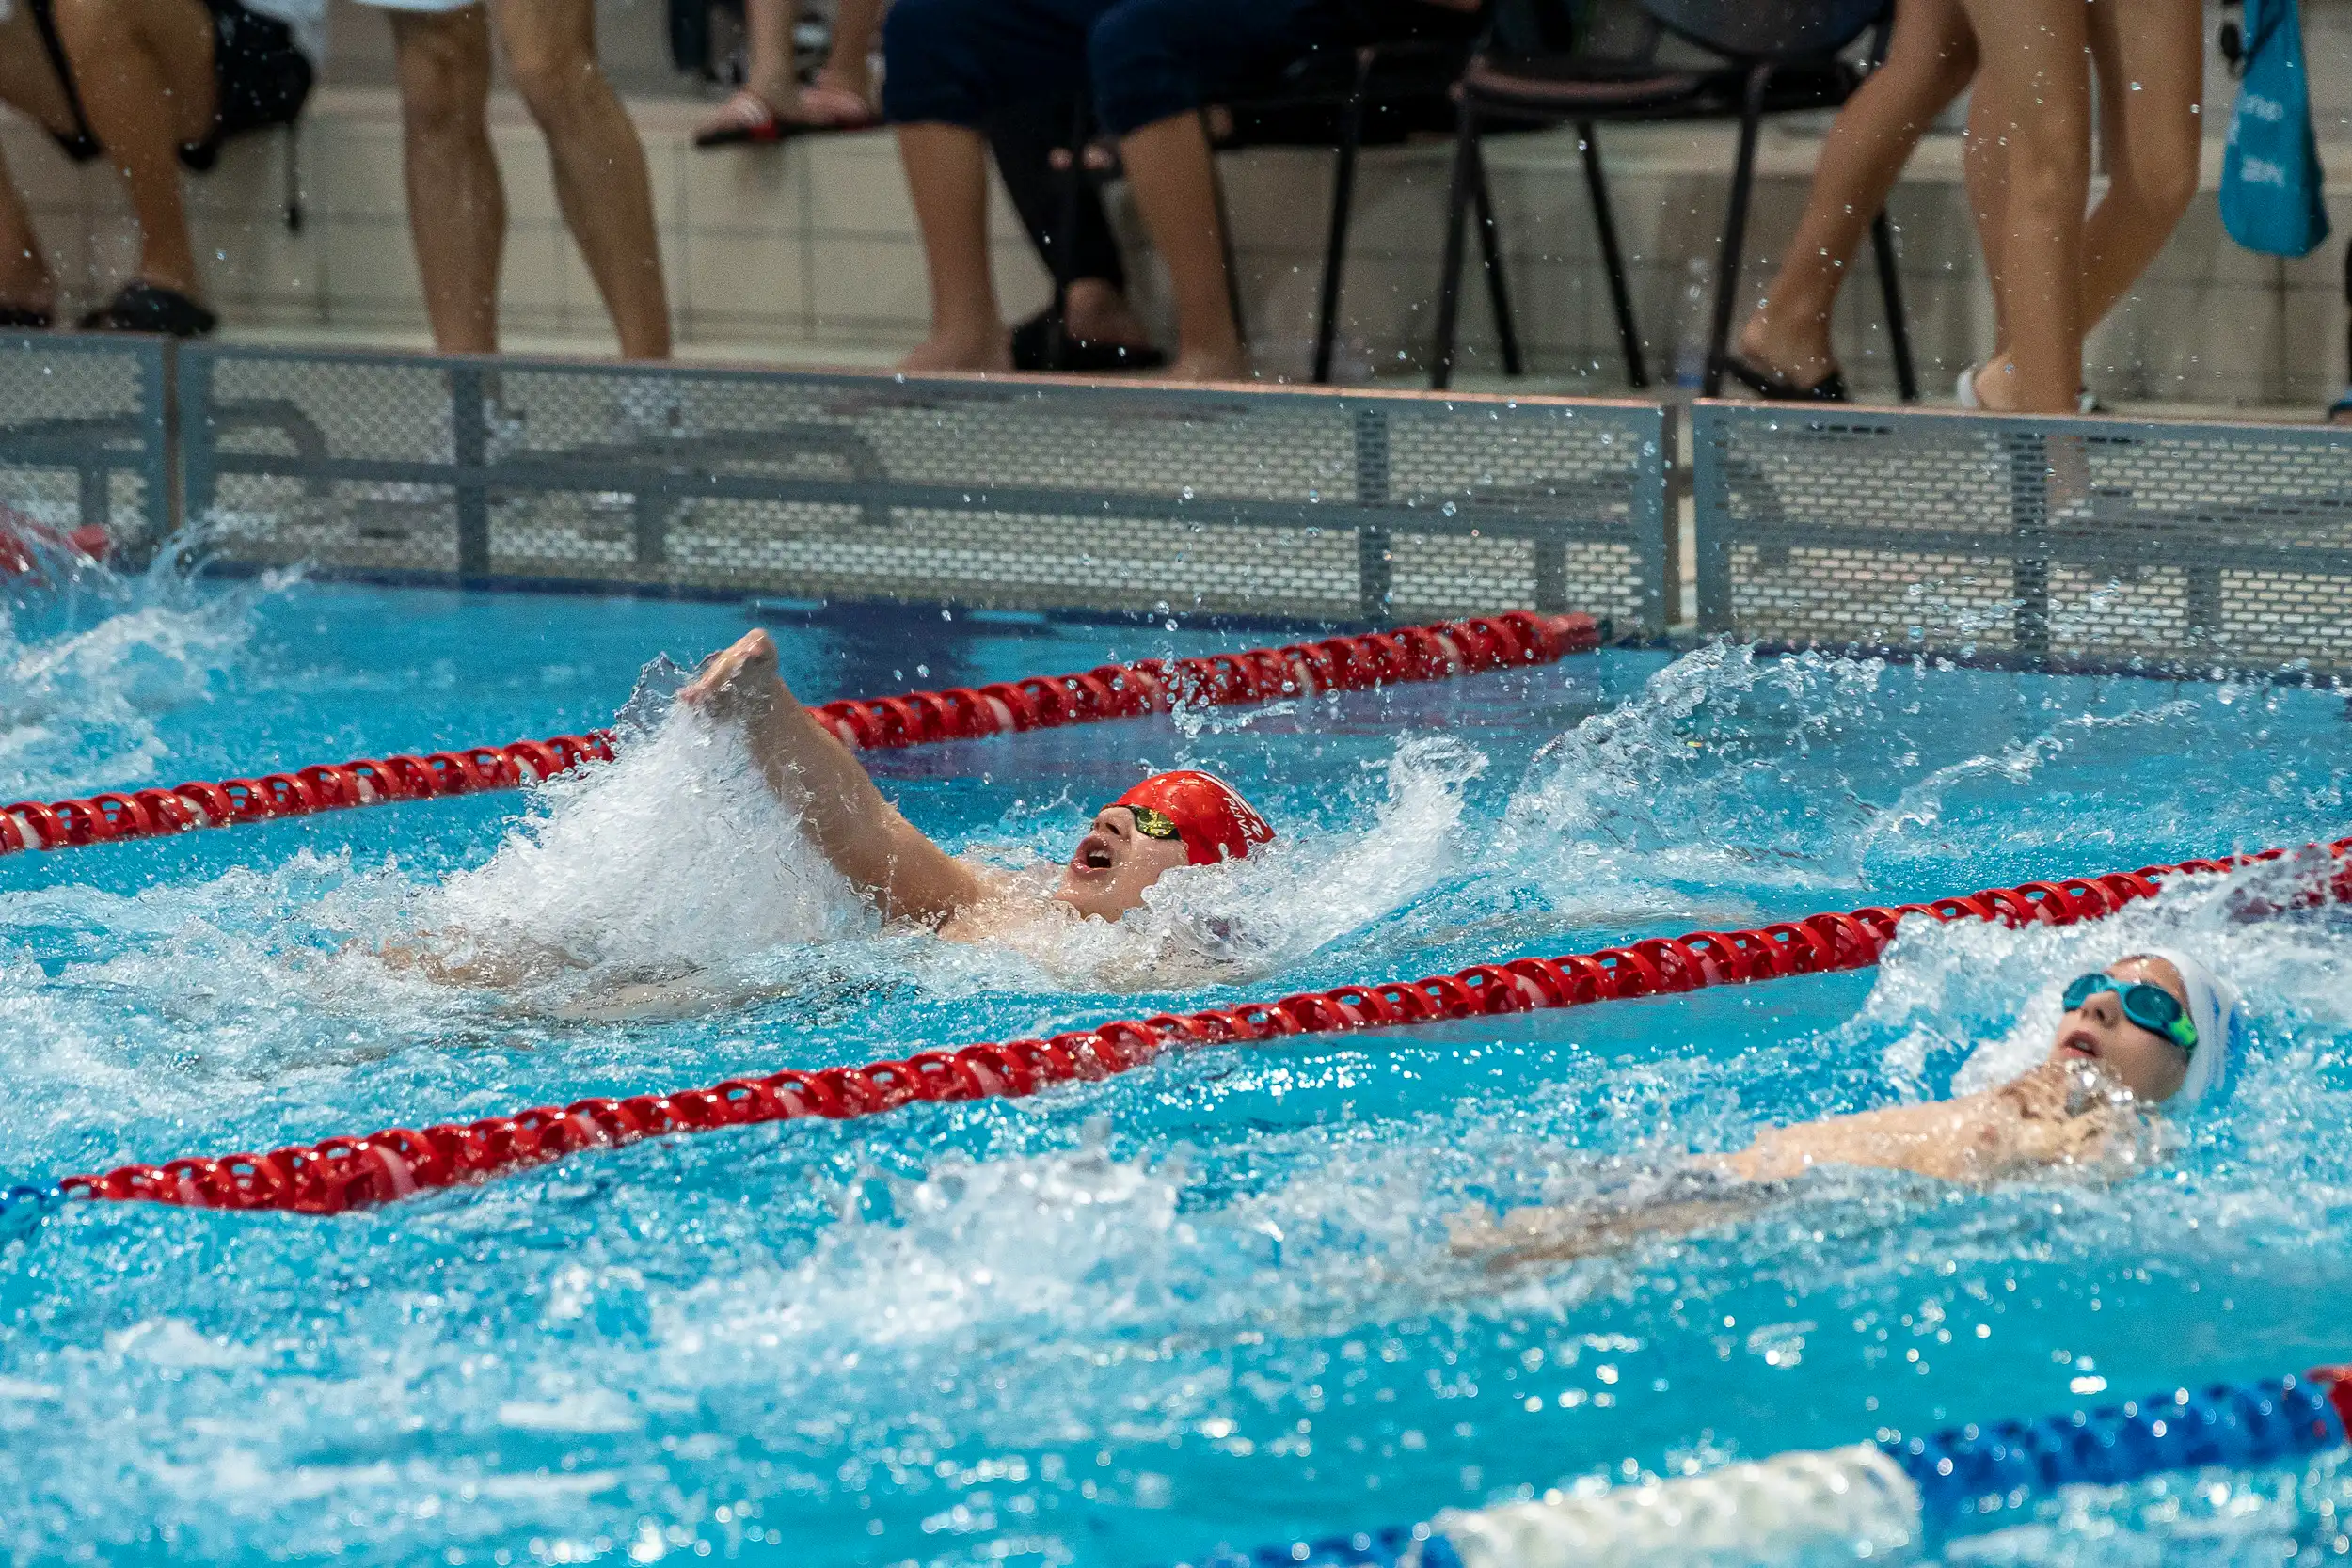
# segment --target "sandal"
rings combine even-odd
[[[1016,371],[1085,374],[1152,370],[1166,365],[1166,354],[1148,344],[1127,344],[1063,336],[1057,360],[1050,354],[1059,308],[1055,305],[1015,326],[1010,333],[1011,356]]]
[[[1848,402],[1849,394],[1840,370],[1835,367],[1811,385],[1800,385],[1770,370],[1756,365],[1735,351],[1724,356],[1724,370],[1734,379],[1768,402]]]
[[[772,145],[795,136],[814,134],[859,132],[877,128],[882,120],[867,100],[850,90],[817,82],[801,90],[796,116],[787,119],[760,95],[748,88],[738,88],[695,135],[692,142],[698,150],[737,145]]]
[[[0,330],[16,331],[37,331],[49,329],[53,324],[52,314],[49,310],[13,306],[0,305]]]
[[[185,339],[208,336],[217,327],[217,316],[204,306],[179,292],[138,278],[126,283],[108,304],[86,314],[79,323],[82,330],[149,333]]]
[[[1968,410],[1981,410],[1985,408],[1978,388],[1978,378],[1982,367],[1973,362],[1962,372],[1956,387],[1956,395],[1959,406]],[[2085,416],[2105,414],[2108,409],[2086,385],[2078,388],[2075,412]],[[2346,398],[2352,400],[2352,391],[2347,391]],[[2347,411],[2352,411],[2352,405],[2347,405]]]

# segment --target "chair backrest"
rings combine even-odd
[[[1672,32],[1716,52],[1743,60],[1781,61],[1821,58],[1842,50],[1891,8],[1891,0],[1638,0],[1643,10]]]

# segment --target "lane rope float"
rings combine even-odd
[[[1516,958],[1413,981],[1346,986],[1221,1008],[1117,1021],[1055,1036],[926,1051],[860,1066],[783,1071],[667,1095],[597,1098],[420,1131],[400,1127],[270,1152],[187,1158],[67,1178],[52,1189],[18,1188],[0,1195],[0,1213],[79,1197],[326,1215],[405,1198],[418,1192],[475,1182],[576,1153],[676,1133],[816,1117],[850,1120],[914,1103],[1025,1096],[1055,1084],[1111,1077],[1168,1050],[1556,1008],[1874,965],[1906,917],[2069,927],[2155,895],[2171,876],[2223,872],[2288,856],[2287,849],[2268,851],[1995,889],[1919,904],[1870,906],[1733,931],[1699,931],[1556,958]],[[2352,837],[2327,847],[2328,878],[2298,896],[2307,904],[2352,900]]]
[[[1510,612],[1201,657],[1105,665],[1082,673],[884,697],[835,700],[814,709],[846,744],[864,750],[893,749],[1168,712],[1174,708],[1242,705],[1544,664],[1599,646],[1600,627],[1591,616]],[[610,731],[419,754],[400,754],[178,786],[113,791],[53,801],[21,800],[0,809],[0,855],[145,838],[362,806],[518,788],[612,755]]]
[[[1695,1557],[1749,1560],[1905,1559],[1943,1539],[2016,1519],[2029,1502],[2069,1485],[2122,1486],[2166,1472],[2270,1466],[2342,1449],[2352,1427],[2352,1366],[2334,1366],[2290,1376],[2166,1390],[2142,1399],[2026,1419],[1965,1425],[1910,1439],[1883,1430],[1872,1440],[1833,1449],[1791,1451],[1690,1475],[1608,1486],[1550,1490],[1528,1500],[1440,1513],[1427,1522],[1206,1554],[1174,1568],[1554,1568],[1566,1562],[1603,1568]]]

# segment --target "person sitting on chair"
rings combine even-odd
[[[141,239],[137,269],[108,303],[83,318],[83,328],[199,337],[214,330],[217,318],[205,305],[183,201],[180,170],[208,171],[230,136],[292,123],[308,99],[324,42],[323,0],[0,0],[0,99],[38,122],[78,162],[104,157],[124,180]],[[0,325],[48,326],[56,298],[21,197],[9,182],[0,203]]]

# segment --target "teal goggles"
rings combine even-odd
[[[2161,987],[2146,981],[2124,983],[2106,974],[2096,972],[2080,975],[2069,984],[2062,996],[2066,1011],[2078,1011],[2094,996],[2109,990],[2118,994],[2124,1017],[2136,1025],[2167,1038],[2185,1051],[2193,1052],[2198,1043],[2198,1033],[2180,1001]]]

